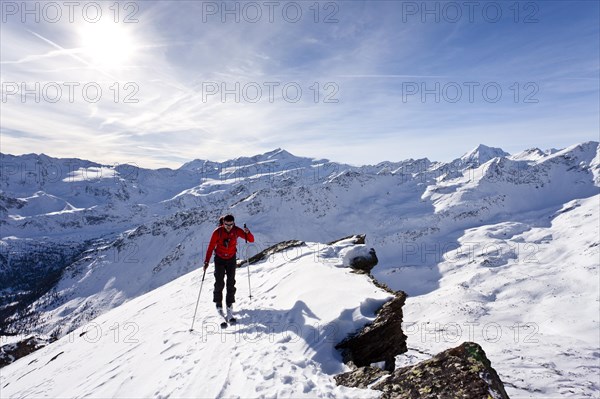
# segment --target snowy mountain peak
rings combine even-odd
[[[213,164],[215,163],[207,160],[200,159],[196,159],[191,161],[190,161],[182,165],[178,170],[199,171],[204,170],[204,168],[208,165]]]
[[[545,158],[548,154],[538,148],[531,148],[526,150],[510,156],[510,159],[514,160],[537,161]]]
[[[570,146],[562,150],[557,151],[551,154],[549,158],[564,157],[581,159],[582,161],[586,161],[588,162],[593,160],[597,153],[598,147],[600,143],[595,141],[589,141]]]
[[[250,157],[241,157],[225,162],[228,164],[235,164],[239,166],[244,166],[267,162],[271,163],[286,164],[294,163],[301,164],[310,164],[313,162],[313,158],[299,157],[294,155],[278,147],[277,149]]]
[[[501,157],[505,157],[511,155],[499,148],[491,147],[481,144],[464,155],[459,159],[465,163],[470,164],[480,165],[494,158]]]
[[[307,167],[317,162],[312,158],[300,157],[296,156],[285,150],[278,148],[277,149],[249,157],[245,156],[219,162],[197,159],[187,163],[180,167],[179,170],[192,171],[210,175],[215,173],[221,176],[230,176],[233,171],[239,175],[242,171],[245,178],[256,174],[281,171],[299,167]],[[248,168],[252,169],[252,173],[248,173]],[[323,160],[318,162],[324,162]]]
[[[277,149],[264,153],[263,156],[269,159],[276,157],[279,159],[291,158],[295,158],[295,156],[289,152],[280,148],[277,148]]]

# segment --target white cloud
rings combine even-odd
[[[209,18],[203,23],[203,2],[140,2],[139,22],[127,26],[136,52],[121,65],[103,65],[81,48],[78,24],[2,24],[2,88],[12,90],[25,81],[28,90],[40,83],[42,101],[37,104],[30,94],[24,104],[17,94],[2,103],[2,131],[3,152],[43,152],[113,162],[136,159],[146,166],[177,166],[187,159],[204,158],[222,160],[233,155],[250,155],[279,147],[314,155],[357,164],[406,157],[428,156],[433,159],[449,159],[475,142],[509,145],[536,131],[530,140],[540,147],[560,146],[564,138],[558,131],[576,126],[575,142],[594,138],[598,130],[598,79],[592,76],[599,68],[583,43],[574,55],[576,63],[548,66],[551,60],[562,60],[553,43],[535,47],[542,39],[532,32],[535,41],[521,52],[515,45],[515,32],[489,47],[481,43],[486,36],[499,40],[493,30],[502,26],[399,23],[398,5],[385,2],[344,2],[335,13],[338,23],[314,23],[310,8],[298,24],[279,19],[272,23],[222,23],[219,18]],[[444,97],[437,103],[434,95],[405,94],[411,84],[442,87],[453,82],[461,85],[472,80],[502,84],[504,98],[496,104],[478,97],[473,103],[463,99],[455,104]],[[520,90],[528,80],[525,70],[539,82],[539,106],[510,102],[512,79],[519,79]],[[53,86],[62,87],[64,99],[69,91],[68,81],[76,83],[73,101],[50,102]],[[98,86],[103,94],[97,103],[81,92],[86,83],[92,94]],[[296,103],[289,101],[299,86],[303,95]],[[504,59],[496,52],[512,49]],[[575,80],[580,70],[586,81]],[[255,97],[257,87],[263,95]],[[15,132],[25,132],[20,139]]]

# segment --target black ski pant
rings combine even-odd
[[[222,304],[223,294],[223,290],[225,286],[225,276],[227,276],[226,306],[229,306],[235,302],[236,283],[235,279],[236,265],[236,257],[229,259],[223,259],[215,255],[214,261],[215,267],[215,280],[213,300],[216,304]]]

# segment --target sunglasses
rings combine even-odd
[[[234,225],[234,223],[224,223],[225,226],[230,227]]]

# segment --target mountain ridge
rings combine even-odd
[[[408,302],[420,307],[442,293],[446,276],[455,268],[445,264],[447,256],[456,256],[455,264],[478,273],[489,264],[501,270],[520,267],[532,254],[522,248],[535,248],[552,239],[530,238],[524,232],[540,230],[541,237],[553,237],[551,222],[574,201],[580,201],[597,217],[589,202],[597,198],[600,181],[600,147],[597,142],[585,142],[542,156],[538,150],[528,153],[533,156],[508,155],[493,157],[478,165],[461,161],[442,163],[416,159],[357,167],[316,160],[276,164],[278,154],[289,161],[289,153],[275,150],[245,165],[225,164],[211,174],[172,169],[146,170],[124,165],[115,167],[86,162],[57,161],[55,165],[36,164],[37,159],[29,155],[23,168],[21,160],[3,155],[0,185],[0,291],[8,299],[1,309],[4,333],[32,333],[63,336],[105,313],[198,268],[209,237],[220,214],[234,212],[238,223],[247,223],[258,240],[239,254],[243,259],[277,242],[294,239],[312,242],[328,242],[348,234],[365,233],[380,262],[373,275],[394,289],[403,289],[410,294]],[[580,248],[586,263],[593,252],[594,231],[589,223],[583,233],[590,239]],[[29,279],[15,278],[27,267]],[[475,298],[495,298],[498,294],[483,294]],[[469,290],[460,293],[459,298],[470,298]],[[464,240],[478,232],[476,242]],[[512,238],[521,236],[522,244]]]

